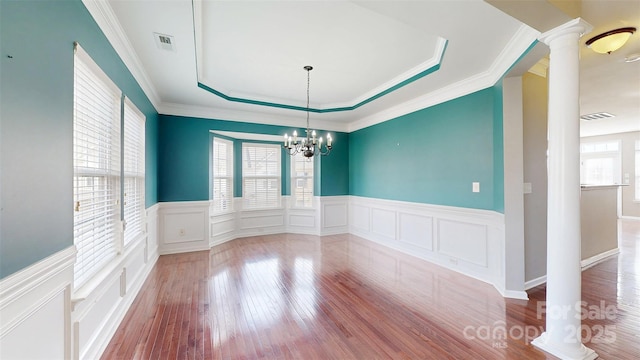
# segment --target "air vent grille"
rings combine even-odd
[[[602,119],[615,117],[615,115],[605,112],[598,112],[600,113],[595,113],[584,115],[583,115],[579,118],[582,120],[588,121]]]
[[[175,51],[175,44],[173,36],[164,34],[154,33],[155,42],[158,48],[164,50],[171,51]]]

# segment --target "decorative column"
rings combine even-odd
[[[547,282],[546,306],[539,305],[537,311],[546,313],[546,331],[531,343],[538,348],[562,359],[594,359],[598,357],[594,351],[584,346],[581,341],[581,278],[580,189],[579,82],[579,38],[585,33],[591,30],[591,25],[578,18],[542,34],[540,39],[550,47],[548,119],[548,175]]]

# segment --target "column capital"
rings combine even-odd
[[[564,35],[573,34],[578,34],[578,38],[587,33],[592,31],[593,26],[581,18],[576,18],[570,21],[541,34],[538,39],[548,45],[555,39]]]

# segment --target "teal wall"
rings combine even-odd
[[[423,203],[502,211],[503,205],[502,172],[502,113],[500,88],[490,88],[394,119],[349,134],[349,190],[351,195]],[[475,181],[480,182],[480,193],[472,193],[472,185]]]
[[[209,199],[209,175],[210,130],[279,135],[292,132],[292,128],[279,126],[167,115],[159,115],[159,134],[158,153],[159,168],[158,201],[196,201]],[[331,155],[320,159],[322,169],[327,169],[340,172],[337,174],[329,173],[323,170],[320,177],[316,181],[316,192],[319,184],[320,196],[344,195],[348,194],[348,135],[344,133],[333,133],[335,148]],[[240,141],[235,141],[235,165],[237,170],[240,166]],[[241,195],[240,180],[237,176],[234,188],[235,197]],[[283,194],[289,194],[289,182],[287,178],[283,187]],[[284,175],[289,174],[288,162],[286,160],[282,169]],[[304,129],[297,129],[298,133],[303,133]]]
[[[157,113],[80,0],[21,1],[1,0],[0,5],[0,182],[1,186],[0,197],[0,279],[7,276],[73,244],[72,149],[73,95],[73,43],[77,40],[105,72],[146,116],[147,176],[146,205],[157,203],[157,138],[158,128]]]

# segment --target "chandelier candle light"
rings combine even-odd
[[[304,68],[307,72],[307,103],[306,110],[307,114],[306,118],[307,122],[306,133],[306,137],[299,141],[297,131],[293,131],[293,136],[284,135],[284,148],[288,150],[289,155],[295,155],[299,153],[302,153],[304,157],[310,158],[317,154],[324,155],[328,155],[332,148],[332,138],[330,134],[327,134],[326,138],[327,142],[323,149],[323,137],[318,138],[315,130],[311,130],[309,126],[309,98],[310,76],[310,71],[314,68],[311,66],[304,66]]]

